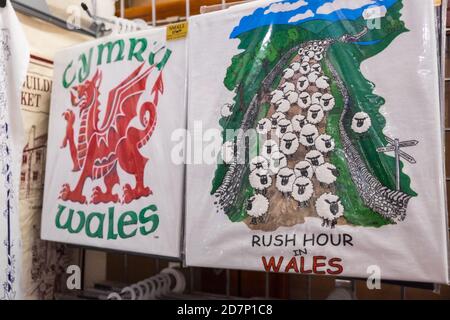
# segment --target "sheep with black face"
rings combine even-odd
[[[316,212],[321,219],[322,217],[322,226],[326,226],[329,227],[334,228],[337,223],[337,220],[344,215],[344,208],[339,197],[330,193],[323,193],[317,200],[315,205],[316,209]]]
[[[269,165],[268,161],[265,157],[261,156],[255,156],[250,162],[250,171],[258,170],[263,169],[263,170],[267,170],[269,169]]]
[[[307,115],[307,121],[311,124],[319,124],[324,118],[324,113],[321,106],[317,104],[314,104],[316,105],[312,105],[308,110]]]
[[[371,120],[368,114],[364,112],[359,112],[354,115],[354,116],[352,120],[352,124],[351,127],[353,131],[360,134],[363,133],[367,132],[370,128],[372,124],[371,125]]]
[[[297,81],[296,85],[298,92],[302,92],[308,89],[309,85],[308,77],[302,76]]]
[[[308,148],[310,148],[315,145],[314,144],[316,139],[319,135],[318,129],[313,125],[308,123],[309,124],[305,124],[300,133],[300,135],[299,140],[302,145]]]
[[[247,200],[246,209],[246,211],[247,215],[251,217],[251,224],[255,224],[259,223],[264,222],[266,216],[269,208],[269,201],[264,195],[260,194],[256,194]]]
[[[277,175],[276,182],[276,187],[282,194],[285,197],[290,195],[293,189],[293,185],[296,178],[293,170],[287,167],[283,167],[285,168],[280,169]]]
[[[276,129],[279,121],[286,118],[285,114],[281,112],[274,112],[271,117],[272,129]]]
[[[320,64],[318,63],[314,64],[311,67],[311,71],[316,71],[314,72],[320,73],[322,72],[322,68]]]
[[[317,80],[321,75],[321,74],[315,71],[311,71],[307,77],[308,80],[310,84],[311,85],[315,84],[315,83]]]
[[[311,95],[311,100],[312,104],[320,104],[320,100],[322,96],[322,93],[320,92],[316,92]]]
[[[300,70],[299,70],[302,75],[306,75],[309,74],[309,73],[311,69],[310,64],[307,62],[303,62],[300,67]]]
[[[286,113],[290,110],[291,106],[291,104],[288,99],[282,98],[284,99],[281,99],[274,104],[274,106],[277,112]]]
[[[319,182],[322,187],[330,187],[336,182],[338,175],[339,177],[339,172],[335,166],[333,164],[329,163],[323,163],[323,164],[316,167],[315,170],[315,174],[316,178]]]
[[[295,84],[290,82],[285,82],[284,84],[280,86],[280,89],[282,89],[283,93],[286,94],[291,91],[295,91]]]
[[[271,174],[277,174],[281,169],[286,167],[287,165],[287,160],[286,156],[282,153],[278,151],[274,152],[268,160],[269,160],[269,170]]]
[[[330,79],[326,76],[322,76],[318,78],[315,83],[318,89],[323,91],[324,90],[328,89],[330,86],[330,82],[329,84]]]
[[[308,122],[305,116],[301,114],[296,114],[291,120],[293,131],[299,135],[302,129]]]
[[[334,150],[335,146],[335,144],[334,140],[330,135],[326,134],[321,134],[315,141],[315,146],[318,151],[325,155]]]
[[[309,202],[312,196],[313,196],[314,190],[312,181],[309,178],[301,176],[295,179],[293,183],[292,198],[297,201],[300,208],[309,206]]]
[[[275,103],[279,100],[284,98],[284,92],[280,90],[273,90],[269,95],[270,101],[271,103]]]
[[[312,46],[311,46],[309,51],[306,52],[306,55],[311,59],[313,59],[314,58],[316,53],[312,50]]]
[[[289,80],[290,79],[294,76],[295,72],[291,68],[287,68],[283,70],[282,76],[285,80]]]
[[[272,185],[272,178],[268,170],[264,169],[256,169],[252,171],[251,172],[249,176],[249,181],[252,188],[258,192],[265,194],[266,190]]]
[[[296,73],[300,70],[301,64],[298,62],[294,62],[290,64],[289,67],[290,69],[294,70],[295,74]]]
[[[278,145],[275,140],[269,139],[264,142],[262,146],[261,155],[267,159],[270,159],[273,154],[279,151],[279,149]]]
[[[297,136],[292,132],[288,132],[282,136],[280,143],[280,152],[281,152],[287,156],[292,156],[298,150],[299,146],[299,142]]]
[[[312,103],[310,94],[307,92],[303,92],[299,94],[298,102],[297,103],[300,108],[304,109],[308,109],[311,105],[311,103]]]
[[[258,122],[256,129],[257,133],[262,135],[266,135],[271,130],[272,126],[272,124],[270,120],[266,118],[264,118],[259,121]]]
[[[310,162],[314,169],[319,166],[325,162],[324,157],[321,152],[320,152],[316,150],[312,150],[306,154],[305,159],[306,160],[309,162]]]
[[[307,161],[303,160],[304,161],[300,161],[295,165],[294,170],[296,177],[305,177],[311,179],[313,179],[312,178],[314,174],[314,170],[311,164]]]
[[[321,52],[317,52],[314,56],[314,60],[319,61],[321,61],[323,58],[323,54]]]
[[[334,108],[335,104],[335,99],[331,94],[327,93],[326,93],[322,95],[319,102],[325,112],[329,112],[330,111]]]
[[[293,132],[293,128],[290,120],[286,119],[280,119],[282,120],[278,121],[277,127],[275,132],[276,136],[280,138],[284,135],[289,132]]]
[[[293,91],[289,91],[289,92],[285,94],[285,99],[289,101],[291,105],[291,106],[297,103],[298,102],[299,94],[297,92]]]
[[[223,105],[221,109],[221,116],[224,118],[226,118],[232,115],[233,114],[232,111],[233,105],[229,103],[227,103]]]

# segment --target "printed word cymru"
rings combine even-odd
[[[283,272],[285,273],[292,272],[304,274],[329,275],[338,275],[342,273],[344,269],[342,265],[341,266],[342,259],[335,257],[329,259],[324,256],[314,256],[310,258],[302,256],[300,257],[293,257],[288,260],[281,256],[277,258],[272,256],[268,258],[263,255],[262,261],[265,272]]]
[[[295,234],[281,234],[275,235],[271,234],[267,235],[252,235],[252,247],[285,247],[292,246],[290,247],[301,246],[305,247],[308,246],[325,246],[329,245],[334,246],[353,246],[353,239],[351,235],[346,233],[342,234],[333,234],[322,233],[318,234],[304,234],[302,238]]]
[[[150,42],[145,38],[130,38],[129,40],[119,39],[113,42],[111,41],[103,43],[91,48],[87,52],[81,53],[77,60],[72,60],[65,68],[62,81],[64,88],[69,88],[77,82],[82,83],[91,75],[91,69],[96,69],[95,66],[99,66],[103,64],[108,64],[125,60],[130,61],[136,61],[149,64],[151,66],[155,66],[160,70],[165,66],[172,52],[159,42]],[[97,59],[93,58],[98,57]]]
[[[122,213],[116,218],[114,206],[108,209],[108,213],[94,212],[87,214],[84,211],[68,208],[64,205],[59,205],[55,220],[55,224],[57,228],[65,230],[72,234],[77,234],[83,231],[89,238],[95,238],[113,240],[118,238],[125,239],[133,237],[139,232],[141,235],[146,236],[156,231],[159,225],[159,216],[155,213],[158,208],[154,205],[150,205],[142,209],[138,214],[133,211],[127,211]]]

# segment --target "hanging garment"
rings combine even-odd
[[[18,203],[19,199],[20,165],[22,158],[22,152],[24,144],[22,120],[20,110],[20,92],[27,70],[29,58],[29,51],[27,42],[21,26],[9,1],[5,8],[0,8],[0,167],[1,171],[0,180],[0,269],[1,299],[22,299],[22,291],[20,286],[21,272],[21,242]]]
[[[187,201],[186,259],[187,265],[327,275],[448,283],[447,234],[443,164],[443,148],[433,1],[402,0],[358,1],[258,1],[191,18],[189,42],[189,132],[205,152],[196,149],[187,170]]]
[[[82,44],[57,53],[54,61],[55,67],[49,126],[49,134],[42,225],[42,238],[47,240],[163,256],[180,257],[181,223],[184,169],[182,155],[172,155],[172,148],[177,144],[171,139],[183,139],[185,132],[186,58],[185,39],[166,41],[166,29],[162,28],[123,35],[117,35]]]
[[[54,242],[41,241],[40,237],[41,219],[46,159],[48,121],[52,83],[53,65],[32,57],[28,70],[27,76],[22,88],[21,109],[24,122],[24,129],[27,139],[23,152],[19,200],[20,210],[20,222],[22,238],[22,285],[24,293],[23,299],[52,299],[65,282],[66,270],[71,263],[72,251],[67,245]]]

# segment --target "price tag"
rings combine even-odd
[[[180,39],[186,37],[188,32],[188,22],[181,22],[179,23],[171,24],[167,26],[166,33],[166,41]]]

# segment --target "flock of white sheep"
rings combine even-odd
[[[260,154],[250,161],[250,171],[249,180],[250,184],[255,191],[255,195],[249,199],[246,205],[247,214],[252,218],[252,224],[263,223],[267,220],[267,216],[269,209],[269,200],[266,196],[266,190],[275,183],[276,189],[281,192],[284,198],[292,197],[298,204],[299,208],[309,207],[315,194],[314,179],[324,188],[331,188],[337,179],[339,172],[333,164],[326,162],[326,158],[335,148],[335,141],[330,135],[323,133],[327,115],[334,107],[336,103],[330,89],[330,80],[323,72],[321,63],[330,41],[308,41],[298,51],[298,57],[283,71],[281,84],[277,89],[270,93],[268,101],[275,110],[270,117],[261,119],[258,123],[256,129],[257,133],[267,138],[261,147]],[[344,215],[344,208],[338,196],[326,191],[315,200],[315,208],[318,216],[322,218],[322,226],[334,228],[338,219]],[[371,127],[370,117],[362,111],[354,115],[351,128],[358,133],[364,133]],[[234,152],[234,146],[232,142],[226,142],[222,150],[222,157],[225,161],[233,158]],[[301,158],[293,167],[289,167],[288,160],[297,160]],[[233,107],[222,108],[222,116],[229,114],[225,109]],[[296,153],[300,148],[304,148],[305,152]]]

